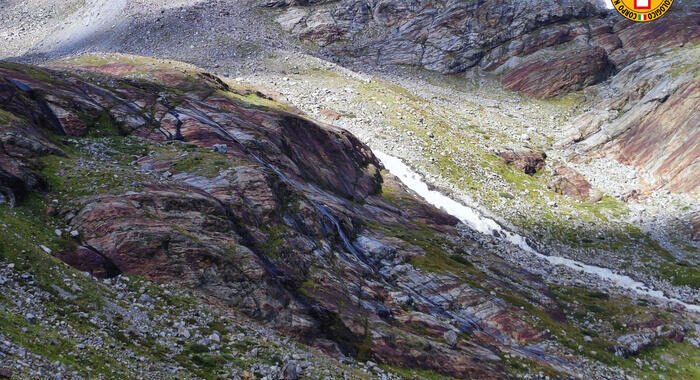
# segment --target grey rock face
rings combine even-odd
[[[277,20],[283,28],[296,34],[302,39],[311,40],[337,53],[349,54],[363,60],[380,63],[416,65],[443,73],[458,73],[478,64],[493,48],[543,27],[554,26],[570,20],[588,18],[604,12],[599,1],[591,0],[577,2],[565,0],[529,1],[493,0],[468,2],[452,0],[425,1],[413,0],[379,0],[367,1],[347,0],[319,8],[297,8],[298,5],[312,5],[326,2],[284,0],[268,2],[267,6],[290,7]],[[536,41],[530,41],[531,46],[545,39],[565,40],[573,33],[556,30],[546,32]],[[491,55],[489,60],[496,60],[500,57]],[[487,66],[491,62],[481,62]]]

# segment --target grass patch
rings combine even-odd
[[[172,166],[176,171],[190,173],[200,175],[209,178],[217,177],[221,172],[234,166],[240,165],[240,163],[233,160],[225,154],[219,153],[198,150],[190,152],[184,156],[180,156]]]

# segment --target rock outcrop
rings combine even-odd
[[[602,2],[481,0],[472,2],[442,0],[427,2],[398,0],[366,1],[346,0],[328,3],[276,1],[267,4],[285,9],[276,17],[280,25],[300,38],[317,42],[324,51],[343,59],[381,65],[412,65],[446,74],[460,73],[471,68],[497,74],[504,88],[539,98],[550,98],[582,90],[603,82],[607,86],[597,86],[589,110],[571,122],[572,138],[560,144],[575,152],[574,156],[607,156],[638,169],[642,185],[638,192],[643,195],[661,187],[674,192],[696,194],[700,180],[697,175],[699,151],[698,120],[697,43],[700,39],[700,6],[690,1],[676,1],[665,16],[648,24],[632,22],[603,7]]]
[[[489,72],[504,73],[503,83],[507,88],[539,97],[547,98],[579,90],[607,79],[609,75],[640,58],[699,40],[698,8],[688,2],[676,1],[670,13],[652,23],[635,23],[618,16],[615,11],[606,9],[601,1],[579,1],[555,0],[539,1],[483,0],[470,2],[443,0],[427,2],[404,0],[344,1],[330,2],[272,0],[261,4],[286,9],[275,18],[282,28],[295,34],[303,40],[313,41],[335,56],[380,65],[413,65],[446,74],[460,73],[475,66]]]
[[[566,166],[560,166],[555,168],[552,176],[551,183],[552,188],[558,193],[579,201],[586,201],[591,200],[595,201],[600,199],[590,199],[592,195],[597,196],[591,191],[593,186],[586,180],[584,176],[579,173],[575,170]]]
[[[318,4],[314,2],[277,1],[273,0],[262,4],[275,7],[292,7],[276,18],[282,27],[304,39],[316,42],[338,55],[350,55],[372,63],[418,65],[442,73],[457,73],[479,64],[489,51],[507,42],[546,26],[557,25],[572,19],[585,18],[603,14],[596,1],[575,2],[561,1],[504,1],[500,0],[468,2],[443,0],[430,2],[396,0],[366,1],[347,0],[324,6],[317,9],[313,7],[298,7]],[[551,45],[575,37],[575,33],[565,33],[550,38],[542,36],[537,40],[531,39],[526,50],[538,45],[547,43]]]
[[[55,64],[51,70],[0,62],[0,79],[3,192],[17,200],[15,207],[28,207],[23,197],[51,198],[48,214],[65,225],[56,232],[70,236],[62,245],[43,251],[101,279],[127,274],[192,289],[213,302],[227,305],[284,333],[335,355],[347,355],[395,366],[424,369],[459,378],[510,379],[513,369],[502,360],[505,355],[534,368],[572,374],[582,370],[575,354],[563,347],[546,351],[540,347],[556,344],[549,330],[536,322],[542,318],[569,326],[558,298],[540,278],[501,259],[491,237],[457,231],[457,220],[420,201],[390,175],[381,176],[381,165],[370,149],[347,132],[309,120],[285,106],[190,67],[174,67],[143,58],[113,56],[101,65],[74,59]]]
[[[505,151],[498,154],[508,166],[510,165],[526,174],[533,175],[539,170],[543,168],[545,164],[546,154],[542,152],[526,151],[515,152],[513,151]]]
[[[69,264],[105,279],[124,273],[189,287],[291,335],[332,352],[378,360],[393,365],[426,368],[449,375],[487,379],[505,378],[507,371],[499,359],[499,349],[538,341],[541,337],[525,321],[523,311],[492,299],[488,292],[461,281],[471,268],[454,261],[454,268],[445,273],[419,269],[418,263],[449,259],[449,254],[433,250],[434,240],[455,255],[465,255],[454,229],[455,220],[410,197],[393,179],[379,176],[381,165],[368,148],[349,133],[330,126],[317,124],[272,102],[265,106],[254,106],[226,84],[203,72],[161,69],[147,64],[119,65],[121,75],[147,70],[148,81],[111,76],[116,65],[84,66],[92,80],[64,71],[48,71],[12,64],[0,64],[1,111],[12,116],[2,121],[3,151],[3,184],[18,199],[32,191],[54,192],[62,205],[51,213],[67,221],[66,231],[75,231],[73,245],[56,254]],[[378,194],[389,186],[395,195],[413,199],[402,211]],[[469,341],[443,342],[443,334],[451,329],[474,336]],[[404,232],[414,230],[426,235],[417,242]],[[120,142],[109,149],[105,145],[111,139]],[[427,345],[432,347],[430,356],[423,353]],[[502,280],[485,278],[495,286]],[[427,326],[425,330],[409,327],[419,324]],[[420,223],[409,215],[420,215]]]
[[[503,77],[502,82],[507,89],[521,92],[534,97],[547,98],[580,90],[593,84],[599,83],[608,77],[613,68],[603,48],[596,48],[581,53],[572,57],[561,58],[543,61],[538,61],[518,66],[509,72]]]
[[[643,59],[630,64],[622,70],[610,81],[610,85],[594,99],[594,108],[571,121],[572,136],[564,142],[575,156],[586,157],[608,156],[637,169],[641,182],[640,193],[644,194],[660,188],[675,192],[697,195],[700,184],[697,174],[700,154],[700,132],[697,127],[700,123],[698,112],[700,83],[697,79],[698,48],[693,48],[686,53]]]

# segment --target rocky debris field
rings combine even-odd
[[[155,284],[139,277],[120,276],[102,281],[36,254],[30,246],[14,261],[0,264],[0,283],[3,293],[0,311],[3,329],[0,333],[0,378],[80,379],[111,378],[129,379],[134,378],[165,379],[208,378],[248,379],[347,378],[351,379],[398,378],[395,374],[349,359],[339,362],[315,350],[305,347],[219,305],[206,304],[197,296],[179,287]]]
[[[90,51],[118,52],[177,59],[208,67],[227,67],[232,70],[249,61],[253,62],[271,51],[282,48],[296,50],[296,45],[274,28],[268,27],[274,23],[260,13],[253,0],[178,0],[174,1],[154,0],[41,0],[28,2],[11,0],[0,5],[0,36],[7,36],[7,43],[0,47],[0,58],[12,58],[30,62],[39,62],[58,57]]]

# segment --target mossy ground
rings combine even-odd
[[[582,257],[608,256],[612,251],[622,264],[614,269],[641,272],[674,285],[686,285],[698,290],[697,272],[694,268],[678,265],[668,252],[658,245],[649,244],[652,239],[637,232],[635,225],[629,221],[630,211],[625,203],[607,195],[597,202],[572,200],[550,189],[550,168],[531,177],[504,164],[496,154],[500,150],[522,144],[534,149],[550,149],[554,141],[546,132],[534,135],[527,141],[516,140],[525,129],[511,113],[516,111],[492,103],[515,103],[534,113],[532,123],[550,123],[549,116],[561,123],[579,114],[585,109],[588,99],[585,93],[575,93],[546,100],[533,99],[502,91],[499,86],[486,78],[460,78],[445,76],[417,69],[405,68],[409,74],[441,88],[449,88],[467,93],[463,99],[456,103],[441,91],[428,92],[431,97],[419,96],[414,91],[378,77],[353,73],[309,59],[304,67],[295,66],[290,70],[289,64],[275,57],[269,57],[269,70],[283,72],[292,81],[310,83],[311,88],[328,89],[343,101],[328,102],[317,107],[330,109],[342,115],[352,115],[366,119],[371,115],[371,128],[358,124],[356,133],[370,132],[365,138],[371,141],[383,141],[388,145],[413,146],[412,157],[418,157],[416,170],[426,175],[439,178],[438,183],[448,183],[457,187],[477,203],[500,217],[517,231],[559,251],[570,251]],[[486,103],[474,98],[486,97]],[[464,85],[473,89],[465,92]]]

